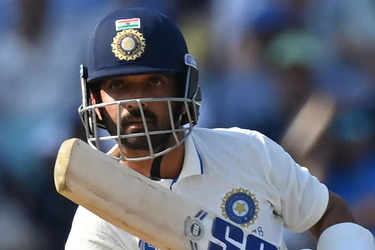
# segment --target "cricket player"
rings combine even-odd
[[[208,246],[191,245],[191,249],[220,249],[287,250],[283,240],[283,228],[286,227],[295,232],[311,231],[318,239],[318,250],[354,249],[361,250],[374,250],[374,238],[368,230],[355,223],[346,203],[337,195],[331,192],[304,168],[300,167],[279,145],[258,132],[238,128],[222,129],[207,129],[194,127],[198,118],[197,103],[199,99],[198,68],[193,56],[189,54],[184,38],[177,26],[164,15],[154,11],[139,8],[118,10],[106,16],[96,27],[90,42],[87,68],[81,67],[83,103],[79,110],[87,135],[88,144],[99,150],[104,141],[113,140],[117,143],[109,153],[127,166],[176,193],[225,218],[216,220],[209,232],[214,240],[210,241]],[[156,249],[146,242],[107,222],[80,206],[76,212],[65,250]],[[105,128],[111,135],[103,137],[98,128]]]

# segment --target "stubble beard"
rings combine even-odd
[[[147,137],[146,135],[142,135],[125,138],[120,139],[121,144],[120,147],[122,146],[126,149],[150,152],[150,149]],[[174,137],[172,133],[168,132],[163,134],[150,135],[150,139],[151,143],[154,153],[160,152],[168,148],[172,143]],[[159,120],[155,114],[146,110],[144,111],[146,118],[151,118],[151,122],[147,122],[148,131],[162,131],[171,130],[171,125],[169,121],[167,124],[160,124]],[[102,113],[105,118],[103,121],[109,133],[113,136],[117,136],[117,126],[115,123],[110,117],[107,112],[103,110]],[[145,133],[144,127],[139,129],[131,131],[132,132],[127,131],[130,125],[125,117],[121,121],[120,135],[129,135],[137,133]],[[140,117],[139,111],[133,112],[133,117]],[[174,117],[178,117],[178,110],[175,106],[174,113]]]
[[[147,135],[141,135],[139,136],[130,137],[121,139],[121,144],[127,148],[132,150],[147,151],[151,151]],[[171,136],[170,132],[165,134],[161,134],[149,135],[151,146],[152,144],[152,149],[154,153],[162,151],[168,147]],[[150,112],[146,111],[145,112],[147,127],[149,132],[154,131],[160,131],[171,130],[170,124],[160,124],[159,120],[156,115]],[[139,133],[145,133],[145,128],[143,127],[129,131],[131,124],[127,122],[127,119],[123,119],[121,122],[121,134],[125,134],[129,135]]]
[[[121,139],[121,143],[124,147],[132,150],[147,151],[151,151],[149,145],[147,138],[147,136],[143,135],[142,136],[138,136],[126,138]],[[160,152],[168,148],[170,140],[172,135],[168,133],[169,134],[166,134],[150,135],[150,139],[151,143],[154,153]],[[141,133],[144,131],[140,132]]]
[[[122,146],[130,150],[145,151],[149,152],[150,150],[149,144],[146,135],[141,135],[137,136],[123,138],[120,140],[121,144],[120,147]],[[172,134],[169,133],[162,134],[150,135],[151,144],[153,149],[154,153],[160,152],[168,148],[172,138]],[[171,130],[170,124],[166,125],[158,125],[158,121],[156,118],[153,122],[147,123],[148,127],[148,131],[160,131]],[[144,128],[136,130],[128,131],[129,124],[126,123],[126,121],[122,121],[122,125],[120,131],[120,135],[129,135],[137,133],[145,133]],[[107,129],[109,133],[113,136],[117,136],[117,125],[110,119],[105,119],[104,122]]]

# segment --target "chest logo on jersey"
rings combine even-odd
[[[258,216],[259,209],[259,205],[258,201],[253,193],[252,193],[246,189],[242,188],[237,188],[239,189],[234,189],[226,194],[222,202],[221,208],[223,216],[228,219],[236,223],[245,228],[254,223]]]

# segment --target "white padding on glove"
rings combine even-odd
[[[375,245],[374,238],[370,231],[359,225],[354,223],[340,223],[329,227],[325,230],[324,230],[319,239],[318,242],[317,250],[352,250],[356,249],[361,250],[375,250]]]

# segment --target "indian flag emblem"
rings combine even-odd
[[[115,24],[116,28],[116,31],[119,31],[127,29],[139,29],[140,27],[140,18],[133,18],[131,19],[122,19],[116,20]]]

